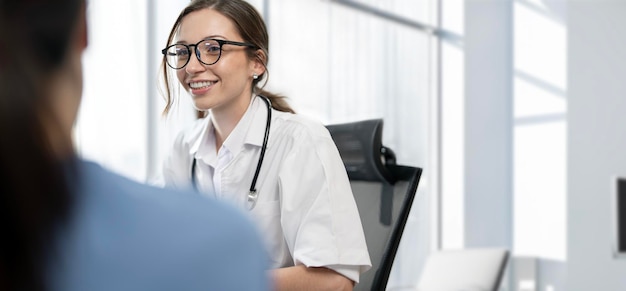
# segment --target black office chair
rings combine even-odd
[[[332,137],[338,148],[348,174],[361,219],[372,264],[372,269],[361,275],[359,284],[353,290],[385,290],[394,260],[411,208],[422,172],[422,168],[396,165],[394,152],[386,147],[382,146],[382,135],[383,121],[378,119],[341,124],[327,125]]]

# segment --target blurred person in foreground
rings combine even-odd
[[[78,158],[73,148],[71,134],[81,99],[82,87],[82,53],[87,45],[86,4],[84,0],[0,0],[0,223],[3,236],[0,251],[0,290],[267,290],[272,287],[266,272],[268,259],[259,241],[259,235],[251,222],[235,208],[214,200],[191,194],[187,195],[141,185],[107,171],[97,165]]]

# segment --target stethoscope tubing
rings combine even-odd
[[[267,116],[265,132],[260,154],[252,181],[250,187],[249,192],[247,196],[248,206],[248,210],[252,210],[255,206],[258,199],[258,194],[256,189],[256,185],[257,181],[265,154],[267,147],[269,136],[271,123],[272,109],[271,101],[266,97],[261,95],[257,95],[266,103],[268,112]],[[191,180],[193,187],[197,191],[199,191],[196,176],[195,174],[196,170],[196,161],[195,156],[192,160],[191,173]]]

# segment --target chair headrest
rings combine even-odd
[[[372,119],[355,122],[340,124],[326,125],[339,151],[348,174],[349,180],[372,181],[386,182],[390,184],[395,184],[395,179],[384,164],[395,164],[395,154],[388,148],[382,146],[382,137],[383,119]]]

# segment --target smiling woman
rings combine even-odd
[[[272,272],[278,290],[351,290],[361,274],[371,266],[358,213],[343,163],[328,131],[321,123],[294,113],[283,97],[263,90],[262,80],[267,81],[268,43],[269,38],[264,21],[254,7],[242,0],[193,1],[181,12],[172,29],[163,52],[163,75],[166,86],[167,102],[164,112],[169,113],[175,90],[179,86],[189,93],[194,107],[200,114],[201,119],[180,133],[164,166],[164,176],[167,186],[188,187],[192,184],[204,195],[214,196],[247,210],[265,236],[263,240],[272,258]],[[175,74],[178,84],[171,83]]]
[[[229,76],[243,75],[247,78],[224,78],[227,82],[218,84],[219,90],[212,90],[214,96],[221,96],[221,92],[230,92],[226,95],[239,94],[237,101],[241,101],[249,98],[240,95],[246,92],[241,91],[233,92],[228,90],[241,90],[241,88],[249,88],[269,98],[272,102],[274,108],[280,111],[289,112],[293,111],[281,96],[265,91],[256,85],[267,75],[268,50],[268,36],[263,22],[253,6],[244,1],[237,1],[228,5],[220,5],[223,11],[219,12],[212,9],[201,9],[210,6],[206,1],[194,1],[184,10],[176,21],[177,25],[176,29],[172,30],[167,42],[168,47],[161,52],[165,55],[164,61],[170,67],[176,70],[176,75],[181,84],[193,97],[195,107],[202,117],[208,109],[215,107],[217,100],[212,101],[208,104],[203,104],[207,98],[199,100],[195,97],[202,93],[208,92],[209,86],[202,86],[189,90],[192,82],[210,80],[189,79],[197,70],[201,70],[204,65],[212,65],[214,78],[212,86],[223,80],[218,80],[223,73]],[[163,113],[168,113],[172,105],[174,94],[174,87],[170,82],[170,77],[167,66],[163,65],[163,74],[167,103]],[[196,55],[196,58],[176,59],[180,61],[184,59],[184,63],[172,64],[172,49],[184,48],[181,54]],[[258,16],[257,23],[245,18],[245,14]],[[232,58],[231,54],[248,56],[246,58]],[[240,118],[244,110],[240,107],[237,114]],[[246,27],[241,36],[238,27]],[[215,50],[213,54],[205,53],[207,49]],[[256,66],[246,68],[242,65],[241,61],[245,61],[247,66]],[[240,38],[250,39],[247,43],[241,42]],[[244,11],[242,17],[237,17],[240,11]],[[205,45],[204,50],[197,45]],[[208,32],[205,27],[211,27]],[[244,85],[240,82],[250,82]]]

